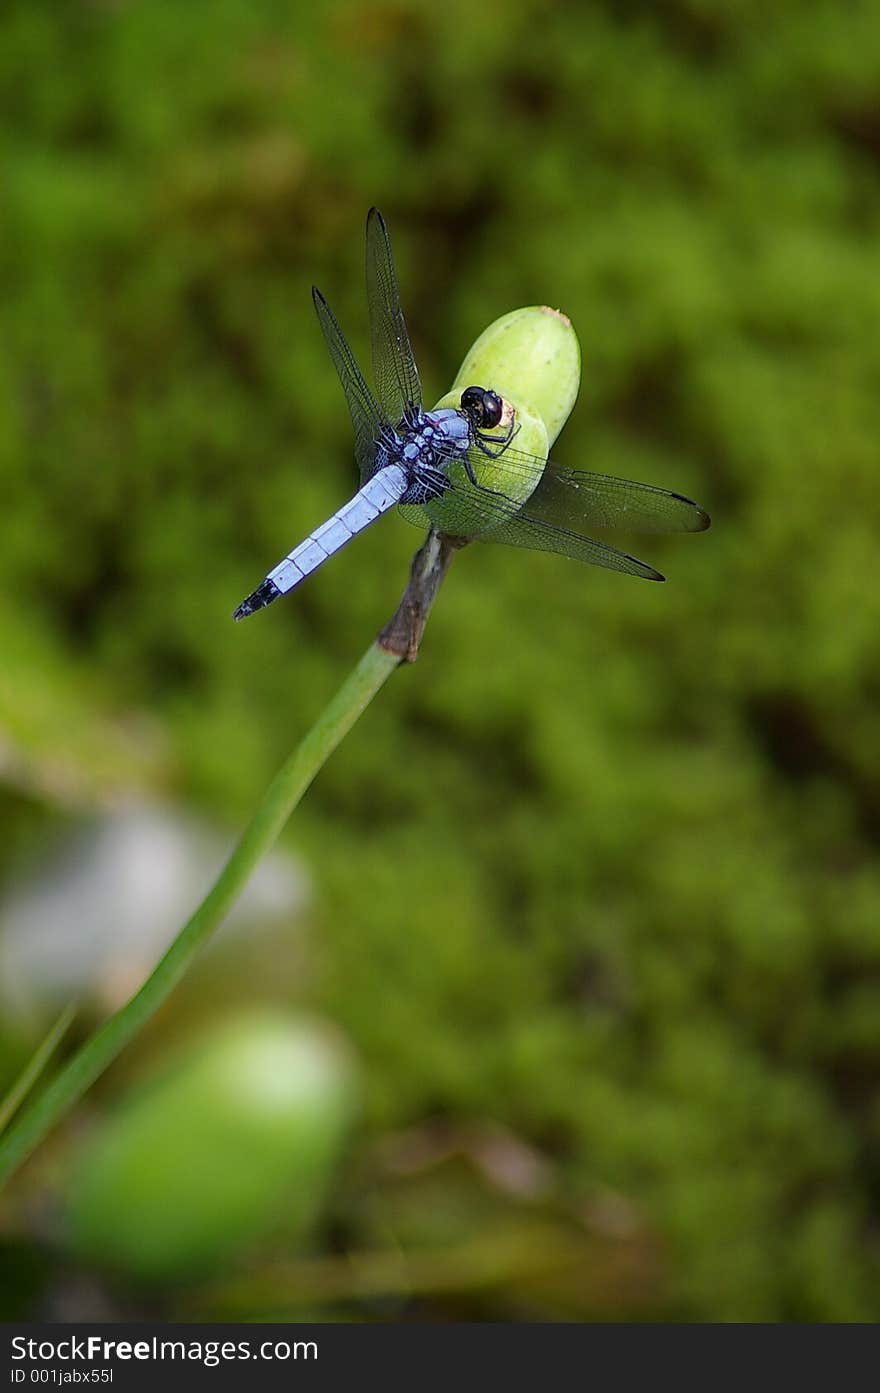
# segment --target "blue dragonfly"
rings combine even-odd
[[[515,448],[515,414],[491,386],[472,385],[462,392],[460,405],[427,412],[402,310],[387,226],[375,207],[368,213],[366,229],[366,279],[375,392],[370,389],[326,300],[315,287],[312,293],[318,320],[346,397],[352,421],[360,488],[355,495],[276,565],[234,612],[234,619],[244,618],[297,587],[324,562],[396,504],[407,519],[425,527],[433,525],[459,540],[484,540],[550,552],[654,581],[665,579],[655,568],[608,544],[586,535],[585,529],[618,528],[653,533],[702,531],[710,525],[709,517],[691,498],[653,486],[573,469]],[[492,487],[481,481],[488,460]]]

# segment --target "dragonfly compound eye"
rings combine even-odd
[[[503,403],[499,395],[493,391],[476,386],[470,386],[462,393],[461,402],[462,408],[476,427],[483,429],[491,429],[500,422],[503,412]]]
[[[486,428],[493,428],[500,423],[503,412],[503,403],[501,397],[493,391],[487,389],[483,394],[483,423]]]

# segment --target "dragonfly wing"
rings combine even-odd
[[[554,525],[578,531],[583,527],[598,527],[650,533],[695,532],[709,528],[710,518],[694,501],[679,493],[633,481],[571,469],[509,447],[491,461],[476,447],[471,447],[470,458],[476,475],[491,473],[492,486],[513,498],[528,497],[529,513]]]
[[[366,281],[372,348],[374,378],[380,404],[394,426],[400,422],[408,408],[420,408],[422,403],[421,385],[402,310],[388,232],[383,217],[375,207],[368,214],[366,230]]]
[[[533,511],[531,498],[521,505],[499,493],[474,486],[467,478],[462,465],[450,465],[451,485],[439,500],[425,508],[405,506],[399,510],[406,520],[420,526],[434,526],[451,535],[560,554],[573,559],[654,581],[664,581],[664,576],[654,568],[635,557],[609,545],[548,521]]]
[[[378,466],[378,443],[383,428],[388,424],[373,394],[365,380],[337,321],[320,291],[313,287],[312,295],[320,326],[345,394],[352,420],[355,443],[355,456],[362,484],[372,477]]]
[[[645,533],[696,532],[710,527],[710,517],[694,501],[679,493],[634,481],[557,467],[551,461],[529,501],[530,509],[548,521],[567,526],[595,526]]]
[[[539,551],[552,552],[580,561],[654,581],[662,581],[666,578],[653,567],[633,556],[607,544],[554,526],[546,522],[529,516],[526,510],[521,510],[485,534],[481,539]]]

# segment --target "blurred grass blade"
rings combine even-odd
[[[70,1002],[60,1014],[0,1103],[0,1133],[4,1132],[13,1117],[36,1083],[59,1044],[68,1030],[76,1014],[76,1005]]]

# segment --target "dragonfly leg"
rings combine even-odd
[[[466,475],[471,485],[483,493],[506,498],[506,494],[501,490],[496,490],[488,488],[477,479],[470,456],[466,454],[462,460]],[[490,451],[480,442],[481,451],[490,458],[497,458],[501,451]]]
[[[512,421],[503,439],[498,440],[488,433],[477,430],[473,431],[474,442],[480,450],[490,458],[497,458],[501,456],[521,429],[519,424],[514,425]],[[489,448],[494,445],[498,448]]]

